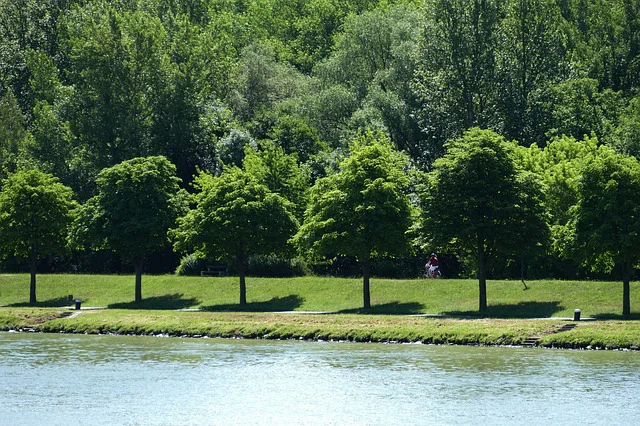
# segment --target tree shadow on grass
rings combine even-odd
[[[392,315],[401,315],[418,314],[423,313],[424,305],[416,302],[403,303],[397,302],[385,303],[387,304],[374,305],[367,309],[363,308],[349,309],[338,311],[339,314],[369,314]]]
[[[16,303],[7,305],[9,307],[67,307],[74,304],[74,299],[69,299],[68,296],[61,297],[37,302],[35,304],[31,304],[27,302]]]
[[[186,309],[197,305],[201,302],[195,298],[183,298],[183,294],[174,293],[174,294],[145,298],[140,302],[117,303],[108,305],[108,309],[135,309],[158,310],[169,310]]]
[[[640,312],[634,312],[629,315],[625,316],[619,313],[604,313],[592,315],[592,317],[598,320],[640,320]]]
[[[480,315],[478,311],[458,311],[442,312],[446,315],[472,317],[507,318],[547,318],[551,317],[556,313],[565,309],[558,301],[548,302],[541,302],[529,301],[515,304],[506,304],[488,305],[486,313]]]
[[[200,310],[215,312],[228,311],[251,312],[268,312],[291,311],[301,306],[305,299],[298,295],[290,295],[283,297],[275,297],[267,301],[259,302],[250,302],[245,305],[235,304],[226,304],[206,306],[202,306]]]

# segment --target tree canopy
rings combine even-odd
[[[73,219],[77,204],[73,199],[73,193],[71,189],[61,184],[57,178],[37,170],[27,170],[12,174],[4,181],[0,195],[0,253],[4,256],[11,254],[28,261],[31,277],[29,303],[36,304],[36,276],[38,261],[47,256],[62,253],[67,246],[67,235],[68,227]]]
[[[530,176],[523,176],[516,166],[512,152],[513,146],[494,132],[475,128],[468,131],[460,138],[446,144],[446,155],[435,162],[434,169],[429,175],[421,197],[422,218],[421,231],[428,247],[449,250],[468,257],[476,272],[479,282],[479,311],[485,313],[487,306],[486,284],[489,262],[494,258],[512,256],[525,248],[542,244],[548,229],[543,214],[542,197],[538,181]]]
[[[288,248],[288,241],[296,232],[298,224],[293,214],[293,205],[281,196],[271,191],[253,175],[237,167],[228,167],[217,177],[202,171],[193,182],[197,192],[194,196],[194,207],[178,219],[178,226],[171,233],[176,250],[183,252],[197,251],[213,259],[220,259],[229,263],[236,261],[240,282],[240,293],[239,304],[245,305],[247,300],[245,279],[249,255],[284,253]]]
[[[77,246],[89,245],[94,249],[106,248],[112,250],[134,265],[136,277],[135,292],[135,302],[142,301],[141,280],[145,257],[168,244],[167,231],[174,226],[177,218],[186,208],[186,198],[179,188],[180,179],[175,176],[176,167],[163,156],[135,158],[102,170],[97,179],[98,193],[83,205],[73,227],[72,238]]]
[[[636,159],[623,156],[609,151],[597,157],[585,170],[579,185],[581,199],[575,226],[577,244],[583,253],[583,259],[592,270],[601,270],[610,271],[616,266],[620,268],[623,282],[623,315],[629,315],[631,311],[630,304],[630,281],[633,269],[640,259],[640,207],[637,201],[640,197],[640,164]]]
[[[317,181],[311,190],[310,203],[305,215],[305,221],[296,238],[298,245],[304,250],[309,250],[312,255],[331,258],[336,255],[354,256],[362,267],[364,308],[369,308],[371,304],[369,283],[371,262],[377,257],[404,254],[409,248],[408,231],[413,219],[414,210],[407,193],[409,180],[406,174],[407,158],[395,151],[390,141],[379,133],[368,132],[355,138],[350,145],[349,155],[340,165],[339,171]]]

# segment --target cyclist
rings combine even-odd
[[[431,253],[430,257],[425,265],[425,270],[426,274],[430,277],[435,277],[437,273],[437,271],[439,267],[439,263],[437,255],[435,253]]]

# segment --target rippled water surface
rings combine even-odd
[[[640,353],[412,345],[258,341],[238,340],[0,333],[0,425],[51,425],[74,424],[90,425],[291,424],[380,425],[541,424],[588,425],[634,424],[640,417]]]

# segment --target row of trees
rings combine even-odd
[[[349,146],[349,153],[333,172],[309,185],[309,173],[299,167],[295,157],[269,142],[256,149],[247,147],[242,167],[226,165],[218,176],[201,170],[194,180],[192,195],[180,187],[175,166],[164,157],[135,158],[102,170],[97,179],[98,193],[80,206],[73,199],[73,192],[52,176],[34,169],[10,174],[0,192],[0,251],[28,259],[31,266],[31,302],[35,304],[35,268],[38,258],[59,252],[70,241],[72,248],[111,249],[135,265],[136,276],[135,301],[142,300],[141,281],[144,257],[171,241],[175,250],[237,263],[240,280],[240,305],[247,302],[245,279],[248,257],[257,254],[302,255],[312,258],[330,258],[340,255],[355,257],[363,270],[363,307],[370,307],[370,266],[376,258],[402,255],[423,246],[456,254],[479,278],[479,311],[487,309],[486,279],[490,262],[521,261],[547,255],[580,260],[593,270],[612,270],[616,265],[621,268],[623,283],[623,314],[630,314],[629,281],[640,257],[640,208],[636,202],[640,193],[640,163],[633,157],[622,155],[590,138],[580,141],[565,136],[540,149],[535,144],[528,149],[507,141],[493,131],[474,128],[445,145],[445,155],[434,163],[433,171],[426,173],[411,167],[407,155],[398,152],[384,133],[368,131],[353,138]]]

